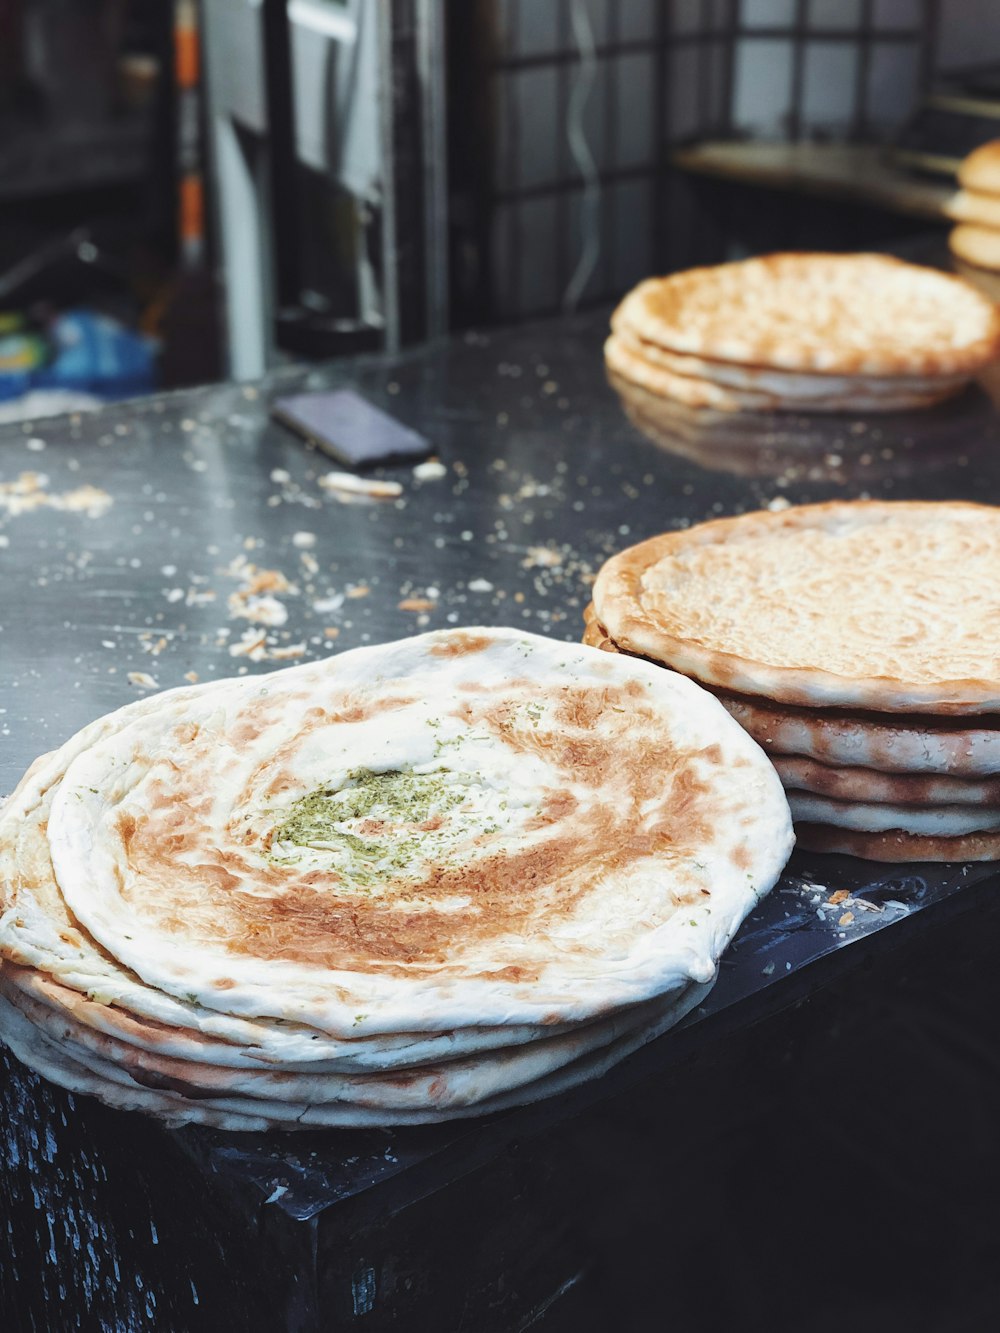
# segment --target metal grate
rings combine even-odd
[[[926,88],[933,69],[939,0],[543,0],[452,0],[448,12],[451,61],[470,62],[452,98],[451,168],[459,231],[466,233],[465,271],[455,275],[455,322],[553,312],[565,306],[568,291],[584,304],[611,299],[644,274],[689,262],[708,245],[688,184],[669,168],[671,150],[685,143],[712,138],[851,141],[879,141],[908,115]],[[571,149],[575,95],[584,79],[590,91],[576,122],[594,159],[590,179]],[[595,227],[599,245],[597,262],[573,292],[582,254]],[[470,278],[468,248],[479,246],[478,264]]]

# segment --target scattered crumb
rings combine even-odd
[[[493,591],[494,585],[484,578],[476,578],[467,584],[468,591],[485,593]]]
[[[226,576],[242,578],[242,584],[226,599],[230,617],[246,619],[252,623],[275,627],[285,624],[288,617],[287,607],[275,594],[297,595],[299,590],[280,570],[259,568],[247,560],[245,556],[239,555],[222,571]]]
[[[346,591],[346,597],[353,599],[358,599],[366,597],[370,594],[370,586],[362,584],[349,587]]]
[[[326,639],[333,639],[339,637],[340,629],[336,627],[326,627],[323,632]]]
[[[401,495],[403,488],[399,482],[363,478],[353,474],[341,472],[330,472],[318,478],[318,485],[340,498],[340,494],[368,496],[374,498],[394,498]]]
[[[523,568],[551,568],[560,566],[563,562],[563,555],[549,546],[532,546],[527,548],[527,555],[521,563]]]
[[[197,672],[193,671],[190,671],[184,674],[184,679],[193,685],[199,681],[199,676]]]
[[[27,471],[21,473],[16,480],[0,484],[0,510],[6,509],[12,517],[44,507],[65,511],[86,513],[88,517],[97,518],[104,514],[113,504],[113,498],[105,491],[88,484],[61,494],[54,494],[47,491],[48,477],[42,473]]]
[[[428,612],[437,608],[438,603],[427,598],[411,597],[400,601],[397,605],[398,610],[410,612]]]
[[[430,459],[415,466],[412,470],[413,475],[415,479],[423,481],[442,479],[447,476],[447,467],[436,459]]]
[[[256,596],[237,591],[231,594],[227,600],[230,617],[245,619],[255,624],[277,627],[285,624],[288,618],[287,608],[283,602],[270,595]]]
[[[315,546],[317,538],[315,533],[307,531],[296,531],[292,537],[292,544],[297,548],[302,549],[311,548]]]
[[[849,891],[842,889],[831,894],[827,901],[832,905],[837,905],[845,901],[850,896]]]
[[[790,507],[790,502],[785,496],[777,496],[768,503],[767,509],[772,512],[778,512],[786,510]]]
[[[306,644],[280,645],[264,631],[248,629],[243,634],[238,642],[230,645],[228,650],[231,657],[246,657],[255,662],[271,660],[287,660],[304,656],[307,651]]]
[[[854,914],[851,912],[844,912],[838,920],[838,925],[842,926],[846,926],[850,924],[854,921]]]
[[[130,684],[143,689],[155,689],[159,688],[158,683],[155,678],[146,672],[136,671],[131,671],[127,673],[127,678]]]

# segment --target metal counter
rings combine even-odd
[[[153,689],[255,671],[453,624],[512,625],[565,640],[579,640],[592,577],[607,554],[660,531],[763,506],[855,496],[1000,500],[996,413],[979,388],[932,412],[885,419],[704,418],[606,382],[601,355],[606,313],[513,330],[472,335],[413,353],[282,372],[255,386],[213,386],[0,431],[0,793],[10,790],[28,763],[91,719]],[[992,866],[876,866],[839,857],[795,856],[775,891],[745,923],[704,1008],[600,1082],[543,1105],[490,1119],[411,1131],[255,1136],[169,1131],[48,1088],[8,1058],[0,1076],[8,1159],[0,1190],[12,1215],[34,1217],[15,1244],[27,1264],[33,1234],[43,1260],[30,1280],[50,1303],[69,1284],[79,1309],[65,1327],[210,1327],[211,1304],[189,1255],[162,1267],[155,1232],[161,1211],[177,1216],[166,1178],[193,1180],[201,1221],[233,1204],[254,1237],[269,1236],[287,1276],[288,1327],[325,1327],[294,1276],[319,1260],[295,1233],[351,1201],[368,1219],[391,1216],[536,1135],[634,1094],[710,1045],[828,985],[861,963],[871,966],[910,936],[984,910],[1000,877]],[[268,420],[268,403],[282,391],[346,384],[431,439],[445,475],[422,478],[409,467],[377,471],[403,486],[398,498],[337,497],[321,480],[338,466]],[[280,571],[285,623],[261,627],[240,616],[249,567]],[[129,1233],[154,1227],[140,1259],[107,1183],[126,1161],[145,1163],[143,1179],[119,1182],[135,1192]],[[376,1306],[379,1284],[363,1265],[343,1277],[354,1303],[344,1323]],[[200,1254],[223,1262],[226,1246],[211,1227]],[[121,1324],[86,1321],[103,1300]],[[88,1226],[100,1242],[80,1244]]]

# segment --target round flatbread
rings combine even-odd
[[[973,833],[993,832],[1000,829],[1000,810],[995,807],[946,806],[922,808],[837,800],[811,793],[788,790],[787,795],[795,823],[821,824],[865,832],[905,831],[913,834],[952,837]]]
[[[642,282],[621,302],[615,317],[640,338],[678,352],[711,359],[815,373],[888,376],[971,374],[1000,355],[1000,314],[988,300],[962,279],[885,256],[790,253],[695,269]]]
[[[694,408],[709,408],[727,412],[776,410],[782,405],[777,396],[732,388],[694,376],[680,375],[647,359],[619,334],[613,334],[605,341],[604,354],[608,369],[650,392]]]
[[[958,179],[961,186],[968,190],[994,195],[1000,195],[1000,140],[993,140],[982,145],[965,157],[958,170]]]
[[[1000,649],[983,627],[1000,621],[1000,509],[961,502],[840,502],[740,515],[652,538],[606,561],[592,591],[596,615],[618,647],[670,666],[710,686],[796,706],[960,716],[1000,712]]]
[[[817,762],[833,772],[871,771],[871,779],[972,782],[978,779],[991,780],[1000,773],[1000,724],[956,728],[951,722],[925,717],[906,718],[781,706],[725,691],[717,691],[720,702],[769,755],[772,761]],[[583,643],[607,652],[624,653],[598,621],[591,603],[585,610]]]
[[[812,793],[844,801],[920,807],[953,805],[960,806],[1000,806],[1000,777],[978,779],[939,775],[880,772],[871,768],[834,766],[803,757],[772,752],[770,758],[786,789]]]
[[[494,1114],[564,1093],[583,1083],[599,1078],[620,1062],[677,1024],[706,997],[713,983],[689,985],[651,1021],[642,1024],[611,1044],[527,1085],[493,1096],[476,1105],[385,1110],[360,1105],[292,1103],[237,1095],[192,1099],[175,1090],[143,1084],[141,1071],[129,1070],[84,1050],[76,1060],[46,1037],[4,996],[0,994],[0,1037],[23,1063],[65,1089],[94,1096],[116,1108],[142,1110],[175,1126],[196,1123],[229,1130],[301,1130],[313,1128],[357,1128],[413,1125]]]
[[[690,682],[640,662],[626,663],[516,631],[479,629],[426,635],[253,679],[249,694],[184,697],[92,744],[71,762],[53,801],[47,833],[55,876],[69,909],[93,939],[150,987],[227,1015],[291,1020],[340,1038],[463,1027],[584,1021],[713,976],[719,955],[756,899],[774,883],[792,845],[787,803],[770,763],[709,695]]]
[[[220,1111],[202,1104],[164,1095],[133,1082],[130,1086],[121,1086],[70,1057],[29,1022],[16,1008],[0,994],[0,1039],[22,1064],[56,1085],[72,1093],[93,1096],[114,1109],[142,1111],[155,1116],[173,1128],[196,1124],[229,1131],[262,1132],[274,1127],[273,1122],[264,1116]]]
[[[812,413],[835,412],[896,412],[933,406],[961,390],[967,382],[967,377],[943,377],[937,387],[918,389],[906,388],[877,392],[859,385],[854,390],[844,390],[840,379],[825,393],[812,392],[809,396],[779,388],[774,383],[780,376],[775,372],[767,384],[762,376],[754,387],[738,387],[719,378],[701,377],[694,368],[685,368],[684,361],[705,364],[693,358],[656,354],[653,345],[617,332],[605,342],[605,358],[608,369],[650,392],[692,408],[703,408],[727,412],[807,411]]]
[[[56,752],[33,764],[0,813],[0,957],[21,968],[12,974],[32,996],[119,1040],[143,1043],[164,1055],[237,1067],[353,1071],[401,1068],[537,1039],[563,1030],[559,1026],[513,1025],[492,1028],[466,1027],[457,1031],[337,1039],[303,1024],[262,1022],[224,1014],[150,988],[93,941],[67,909],[54,877],[46,834],[53,799],[68,763],[101,737],[109,736],[130,720],[152,715],[177,697],[174,691],[138,701],[90,725]],[[237,703],[244,680],[184,692],[189,701],[215,688],[224,691],[231,704]]]
[[[970,264],[993,271],[1000,270],[1000,230],[989,227],[962,223],[950,232],[948,240],[949,247],[953,254]]]
[[[578,1059],[611,1044],[639,1027],[656,1023],[687,987],[561,1035],[514,1047],[407,1070],[395,1069],[388,1073],[358,1073],[247,1069],[183,1060],[106,1036],[77,1021],[69,1009],[60,1012],[36,1000],[6,974],[0,974],[0,992],[52,1041],[78,1061],[98,1056],[143,1084],[194,1098],[248,1096],[271,1101],[317,1104],[335,1103],[387,1110],[445,1109],[470,1105],[533,1082]]]
[[[1000,859],[1000,832],[973,833],[951,838],[907,833],[902,831],[876,832],[862,832],[817,824],[801,823],[796,826],[797,844],[800,849],[814,852],[843,854],[879,862],[947,862],[992,861]]]
[[[945,207],[945,212],[956,221],[982,227],[1000,229],[1000,193],[992,194],[962,188],[948,202]]]
[[[674,375],[706,381],[740,392],[771,396],[784,406],[803,411],[832,410],[900,411],[932,404],[960,390],[968,381],[968,375],[893,377],[824,375],[785,371],[733,362],[715,361],[689,354],[675,352],[637,336],[620,318],[612,319],[614,337],[624,350]]]

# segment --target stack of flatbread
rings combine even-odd
[[[958,224],[949,234],[949,247],[956,256],[977,268],[1000,271],[1000,139],[983,144],[963,161],[958,173],[960,188],[947,204],[946,211]]]
[[[584,642],[613,651],[637,654],[694,678],[711,690],[769,754],[786,788],[800,846],[880,860],[994,860],[1000,854],[1000,508],[960,503],[837,502],[723,519],[650,539],[608,560],[597,577]]]
[[[775,881],[791,848],[791,821],[782,788],[764,754],[708,693],[651,665],[508,630],[438,632],[275,673],[166,692],[98,720],[30,769],[0,814],[0,1036],[25,1063],[64,1087],[168,1120],[243,1129],[410,1124],[493,1112],[559,1092],[602,1072],[678,1021],[710,989],[721,952],[749,910]]]
[[[663,397],[694,407],[728,411],[887,412],[926,407],[958,393],[973,375],[1000,355],[1000,314],[987,298],[962,279],[885,256],[788,253],[692,270],[643,281],[617,306],[604,352],[609,371]]]

